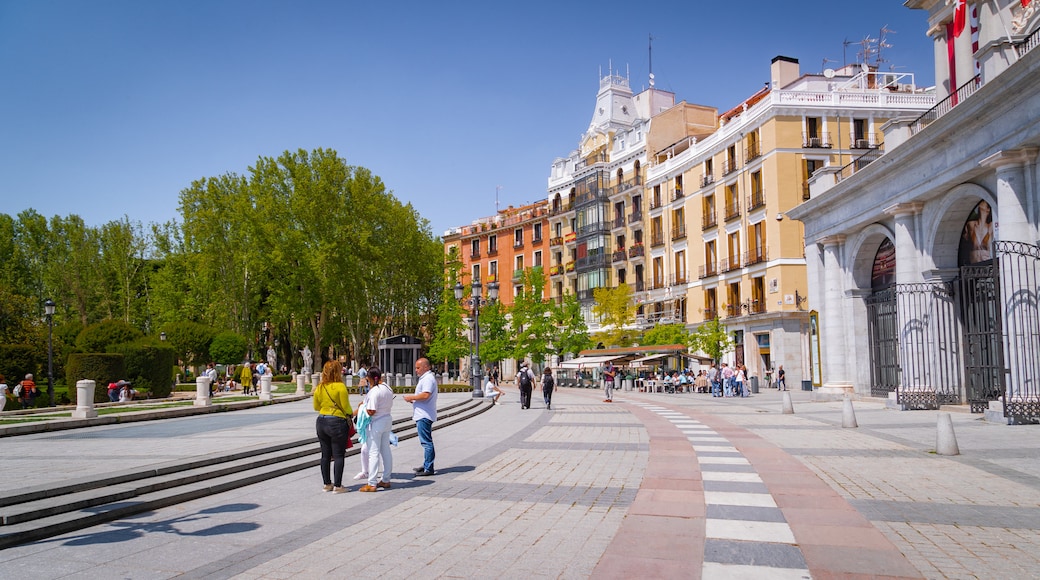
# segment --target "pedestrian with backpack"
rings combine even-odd
[[[542,386],[543,398],[546,406],[546,410],[551,410],[551,400],[555,385],[555,381],[551,369],[547,367],[544,369],[542,377]]]
[[[526,409],[530,408],[535,376],[528,366],[526,362],[522,362],[517,377],[517,382],[521,396],[521,408]]]

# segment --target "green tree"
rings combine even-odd
[[[688,344],[690,338],[690,334],[686,329],[684,324],[659,324],[645,333],[640,343],[645,346],[654,345],[661,345]]]
[[[693,350],[702,352],[712,358],[715,362],[719,362],[722,356],[733,349],[734,342],[725,325],[715,318],[699,325],[690,336],[689,345]]]
[[[91,353],[100,353],[107,352],[110,346],[132,342],[142,337],[142,333],[125,321],[112,319],[108,319],[85,327],[76,338],[76,347],[80,352]]]
[[[572,294],[566,294],[561,302],[552,308],[552,319],[555,329],[555,333],[552,342],[558,356],[562,357],[568,353],[576,355],[581,351],[593,347],[593,342],[590,336],[577,298]]]
[[[597,288],[593,290],[594,303],[592,310],[595,315],[599,317],[604,329],[596,334],[596,338],[609,346],[628,346],[632,341],[632,331],[626,328],[634,324],[636,308],[632,300],[632,292],[630,287],[623,283],[615,288]]]
[[[512,356],[514,346],[506,314],[507,308],[499,301],[494,301],[483,308],[480,315],[481,336],[480,353],[481,362],[485,365],[493,366]]]
[[[249,346],[247,338],[239,334],[232,331],[224,331],[215,335],[210,343],[209,352],[211,360],[220,364],[236,364],[242,362],[245,358],[248,352]]]
[[[521,274],[521,288],[510,311],[513,336],[513,358],[520,360],[530,357],[535,363],[542,363],[551,349],[551,342],[554,335],[554,330],[549,306],[543,295],[546,281],[543,269],[539,266],[524,269]]]
[[[434,336],[427,351],[427,356],[432,362],[442,364],[446,373],[449,361],[456,361],[467,354],[469,345],[466,335],[466,327],[463,319],[466,315],[464,307],[454,297],[454,284],[458,280],[462,266],[457,246],[452,246],[445,258],[444,281],[440,302],[436,308],[436,317],[434,327]]]
[[[125,215],[122,220],[108,222],[100,229],[100,275],[107,282],[104,295],[109,306],[107,316],[121,319],[143,329],[146,319],[146,306],[144,299],[146,282],[145,275],[149,245],[140,222],[132,222]]]
[[[188,365],[198,366],[208,363],[210,357],[209,352],[212,341],[216,333],[212,328],[200,323],[187,321],[164,324],[161,330],[166,333],[168,343],[173,349],[177,359]]]

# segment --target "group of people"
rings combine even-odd
[[[118,380],[120,381],[108,383],[108,397],[110,402],[130,402],[136,397],[137,391],[131,388],[131,382],[124,380]]]
[[[529,409],[531,405],[532,397],[535,384],[538,380],[536,373],[531,369],[526,362],[522,362],[516,377],[516,382],[520,391],[520,401],[522,409]],[[555,381],[550,368],[546,367],[542,372],[540,381],[543,397],[543,401],[547,410],[551,410],[552,396],[555,386]],[[495,397],[495,403],[501,394],[501,390],[497,390],[499,394]],[[495,389],[499,389],[496,384]]]
[[[10,394],[19,404],[22,409],[31,408],[35,405],[35,400],[39,395],[39,391],[33,379],[33,374],[26,374],[25,379],[15,384]],[[0,375],[0,412],[5,408],[8,396],[8,387],[5,376]]]
[[[712,397],[747,397],[750,393],[747,383],[747,370],[744,364],[736,364],[732,367],[723,361],[717,369],[713,362],[707,372],[707,377],[712,386]]]
[[[342,484],[346,449],[350,443],[352,427],[356,430],[361,447],[361,470],[355,478],[368,480],[357,491],[364,492],[375,492],[380,489],[390,489],[393,463],[391,447],[393,438],[391,413],[396,394],[382,379],[382,369],[376,366],[368,367],[362,377],[364,398],[356,413],[352,410],[343,376],[343,367],[337,360],[330,360],[324,364],[320,381],[313,391],[313,409],[317,411],[316,430],[322,454],[320,469],[323,482],[323,492],[344,493],[349,490]],[[403,400],[413,406],[412,417],[416,424],[419,440],[424,452],[423,465],[413,469],[415,477],[435,476],[435,450],[432,437],[432,426],[437,417],[437,384],[429,359],[421,358],[415,362],[415,371],[418,378],[414,393],[404,395]]]

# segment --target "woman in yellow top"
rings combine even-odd
[[[316,430],[321,449],[321,460],[320,467],[324,485],[323,490],[327,492],[344,493],[348,490],[342,486],[346,442],[349,435],[348,424],[353,414],[346,387],[342,380],[342,366],[337,360],[330,360],[324,364],[319,385],[313,389],[313,409],[319,413],[316,423]],[[330,477],[330,458],[333,464]]]

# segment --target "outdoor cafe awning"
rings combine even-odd
[[[561,362],[559,365],[560,368],[566,368],[575,369],[592,366],[598,366],[610,361],[620,358],[624,358],[621,356],[582,356],[577,358]]]
[[[655,354],[635,359],[629,362],[629,366],[639,367],[642,366],[649,366],[647,363],[661,359],[671,355],[668,353],[663,353],[659,354]]]

